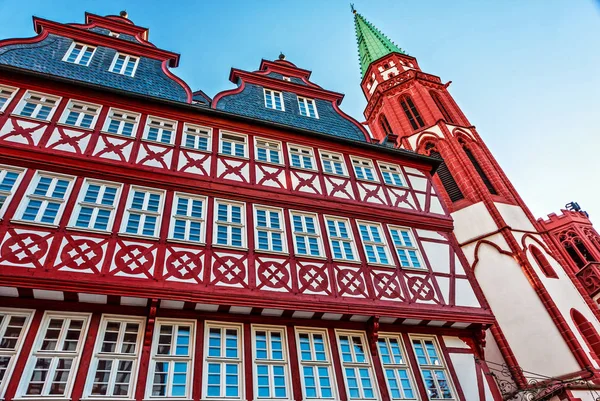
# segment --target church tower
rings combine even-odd
[[[433,178],[434,186],[454,221],[454,236],[462,249],[498,322],[487,334],[486,360],[509,367],[516,392],[530,387],[526,371],[553,377],[590,377],[589,371],[597,379],[600,366],[599,310],[570,269],[562,264],[552,245],[546,242],[540,226],[492,155],[477,131],[460,109],[448,91],[449,83],[443,83],[440,78],[422,70],[415,57],[409,55],[353,9],[362,80],[361,87],[367,100],[364,114],[372,135],[377,141],[431,156],[443,161]],[[574,389],[564,397],[576,397]]]

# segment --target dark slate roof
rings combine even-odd
[[[111,31],[109,29],[97,27],[95,27],[88,30],[90,31],[98,33],[108,36],[110,36],[109,35]],[[118,38],[127,41],[136,43],[140,42],[133,36],[125,34],[119,33],[119,34]]]
[[[114,49],[98,46],[88,67],[61,61],[72,42],[71,39],[51,34],[46,38],[38,43],[26,44],[14,44],[0,48],[0,64],[8,65],[34,71],[136,93],[156,97],[177,101],[187,102],[187,95],[185,89],[177,82],[164,73],[161,61],[141,56],[134,78],[108,71],[116,52]]]
[[[341,115],[335,110],[332,103],[324,100],[315,99],[319,119],[300,115],[296,93],[283,92],[285,111],[272,110],[265,107],[263,89],[260,85],[246,84],[242,92],[223,96],[216,104],[217,109],[237,114],[319,132],[338,137],[366,142],[365,136],[358,126]]]
[[[276,79],[283,80],[283,75],[279,73],[273,72],[271,72],[265,75],[268,77],[274,78]],[[306,86],[306,84],[302,79],[295,77],[288,77],[290,78],[290,82]]]

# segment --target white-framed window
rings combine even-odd
[[[82,187],[69,224],[71,227],[104,231],[109,231],[111,230],[122,186],[121,184],[99,181],[86,178]]]
[[[358,226],[368,263],[390,265],[392,261],[388,248],[386,239],[380,224],[376,223],[361,221],[357,221]]]
[[[323,246],[319,227],[319,223],[317,215],[312,213],[299,212],[295,211],[290,211],[295,254],[302,256],[307,256],[320,257],[324,256],[323,251]]]
[[[133,399],[138,370],[139,359],[141,352],[145,318],[137,317],[107,315],[103,314],[94,350],[94,354],[85,386],[84,395],[91,398],[104,398]]]
[[[311,148],[288,144],[289,153],[290,157],[290,163],[291,167],[311,170],[315,170],[316,166],[315,164],[314,157],[313,149]]]
[[[56,225],[62,213],[72,186],[74,177],[52,174],[54,173],[37,172],[29,186],[20,206],[17,219],[24,221]]]
[[[351,158],[353,167],[357,179],[375,182],[379,181],[376,174],[372,161],[367,159],[357,158],[353,157]]]
[[[289,360],[287,346],[287,340],[285,331],[285,327],[261,326],[256,326],[252,325],[252,331],[253,355],[254,359],[255,395],[256,399],[291,399],[291,388],[289,376]]]
[[[175,193],[172,210],[170,233],[170,238],[175,240],[188,241],[198,243],[205,243],[205,238],[206,226],[205,222],[206,208],[206,198],[201,196],[181,193]]]
[[[392,400],[412,400],[418,398],[414,383],[412,374],[400,336],[393,334],[380,334],[377,343],[381,362],[383,366],[384,374],[389,392]]]
[[[403,175],[399,166],[397,165],[385,163],[378,163],[385,184],[390,185],[402,187],[406,187],[405,181]]]
[[[5,211],[8,206],[11,199],[19,185],[23,175],[24,170],[20,168],[10,166],[0,165],[0,218],[2,217]]]
[[[72,63],[84,66],[89,66],[90,62],[97,47],[93,46],[75,42],[73,42],[65,54],[62,60],[66,62]]]
[[[0,85],[0,113],[5,111],[6,108],[9,104],[18,90],[18,88],[13,87],[4,85]]]
[[[271,141],[259,138],[255,138],[255,144],[256,160],[261,162],[265,162],[277,164],[282,164],[281,149],[281,142],[275,141]]]
[[[133,77],[137,68],[139,63],[139,59],[138,57],[121,53],[116,53],[114,58],[108,71],[115,73],[128,76]]]
[[[70,126],[90,129],[94,128],[98,115],[101,109],[101,105],[92,104],[75,100],[70,100],[61,118],[60,122]]]
[[[428,396],[430,400],[445,399],[454,399],[451,380],[444,362],[443,358],[440,354],[439,347],[434,337],[411,337],[411,341]]]
[[[323,171],[328,174],[347,176],[346,166],[344,160],[343,156],[341,154],[326,152],[321,151],[320,154]]]
[[[208,128],[187,123],[184,123],[184,137],[182,147],[203,151],[210,151],[211,145],[212,129]]]
[[[160,224],[160,219],[163,207],[163,202],[164,192],[146,188],[138,187],[131,187],[121,229],[121,233],[126,234],[154,237],[158,236]]]
[[[219,153],[223,155],[233,156],[246,158],[248,157],[247,146],[247,136],[243,135],[235,134],[227,132],[220,132],[220,144]]]
[[[245,204],[216,199],[215,202],[215,211],[213,241],[214,245],[228,246],[241,248],[246,246],[246,231],[245,208]]]
[[[195,335],[195,320],[174,320],[157,318],[155,326],[146,394],[146,398],[180,398],[187,399],[191,398],[191,388],[193,368],[192,364],[194,352],[193,347]]]
[[[50,120],[55,111],[60,100],[59,97],[36,92],[28,91],[24,95],[14,113],[21,116],[47,121]]]
[[[267,108],[281,111],[285,111],[282,92],[272,90],[264,88],[265,107]]]
[[[0,398],[4,397],[4,392],[9,382],[18,356],[29,327],[33,311],[29,310],[15,309],[9,308],[7,309],[0,309]]]
[[[255,223],[255,227],[256,241],[255,246],[256,250],[278,252],[286,252],[286,242],[283,218],[283,210],[278,208],[272,208],[254,205]]]
[[[329,341],[327,331],[323,329],[301,328],[296,328],[296,340],[299,360],[303,395],[305,399],[335,399],[337,394],[333,367]]]
[[[175,137],[175,131],[177,126],[177,122],[171,120],[163,119],[151,116],[148,116],[144,133],[143,138],[147,140],[158,142],[165,144],[173,144]]]
[[[394,226],[389,226],[389,230],[391,235],[394,246],[402,267],[425,268],[425,266],[422,261],[418,247],[413,237],[411,229]]]
[[[16,397],[32,397],[69,398],[72,388],[81,355],[90,317],[89,313],[46,312],[24,371]]]
[[[356,261],[357,257],[350,223],[348,219],[325,216],[330,245],[334,259],[352,261]]]
[[[242,335],[243,329],[241,324],[222,323],[205,321],[205,342],[203,370],[204,372],[203,399],[242,399],[244,378],[243,365]]]
[[[368,400],[377,398],[376,384],[374,378],[373,370],[365,336],[363,332],[344,332],[340,331],[335,333],[337,334],[338,344],[345,384],[349,400]]]
[[[103,129],[103,131],[108,133],[126,136],[127,137],[134,137],[140,114],[127,111],[111,108],[106,119]]]
[[[318,118],[318,115],[315,100],[298,96],[298,100],[300,115],[310,117],[314,118]]]

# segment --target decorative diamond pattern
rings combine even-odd
[[[405,300],[402,294],[402,290],[399,281],[395,272],[385,272],[371,271],[372,276],[374,288],[377,298],[382,299],[398,301],[403,301]]]
[[[169,280],[193,282],[201,283],[202,281],[204,251],[197,251],[177,249],[169,249],[165,264],[165,278]]]
[[[246,256],[242,255],[224,254],[215,253],[212,268],[212,280],[210,284],[231,286],[235,287],[248,288],[246,260]]]
[[[114,257],[114,262],[111,268],[111,273],[115,275],[121,275],[134,276],[142,278],[153,278],[153,269],[155,258],[154,252],[155,246],[143,244],[137,244],[121,243]]]
[[[257,258],[257,288],[265,290],[286,291],[291,291],[291,276],[289,270],[289,265],[286,260],[266,259]]]
[[[364,279],[359,269],[338,267],[336,276],[339,294],[343,296],[364,297],[368,296]]]
[[[330,286],[330,282],[326,265],[304,264],[299,263],[298,277],[299,283],[299,290],[304,293],[332,295]]]
[[[25,267],[42,268],[46,254],[49,248],[49,241],[52,233],[29,232],[18,230],[9,229],[4,242],[0,248],[0,262],[4,262],[10,264]]]
[[[88,273],[101,273],[102,265],[104,254],[104,249],[103,245],[106,244],[107,240],[100,240],[84,238],[75,238],[67,235],[63,241],[63,246],[59,253],[59,262],[54,268],[60,269],[71,270]]]

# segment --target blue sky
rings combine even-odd
[[[536,217],[556,212],[569,201],[576,200],[585,208],[600,228],[600,193],[598,153],[600,142],[600,51],[600,6],[591,0],[516,0],[496,1],[456,0],[450,1],[354,0],[356,9],[411,55],[417,57],[423,70],[441,77],[444,82],[451,80],[450,92],[483,138]],[[150,40],[159,47],[182,53],[181,65],[176,71],[194,90],[201,89],[211,96],[233,86],[227,79],[231,67],[255,70],[262,58],[275,59],[281,50],[296,65],[313,71],[312,80],[325,88],[347,94],[341,108],[361,121],[366,102],[359,87],[360,76],[352,15],[347,1],[329,0],[278,1],[274,0],[248,1],[184,1],[112,0],[94,1],[0,0],[0,38],[33,36],[31,15],[63,22],[83,22],[83,13],[87,11],[102,15],[115,14],[125,8],[134,23],[150,28]]]

